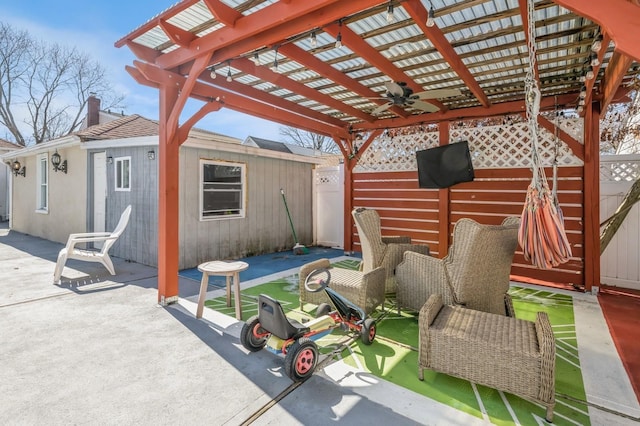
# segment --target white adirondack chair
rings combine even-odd
[[[115,276],[115,270],[111,259],[108,253],[109,250],[125,229],[128,223],[132,207],[129,205],[123,212],[119,221],[113,232],[74,233],[69,235],[68,240],[66,245],[59,253],[54,273],[54,284],[59,284],[61,275],[67,260],[73,259],[90,262],[101,262],[111,274]],[[103,242],[101,250],[92,250],[76,248],[76,245],[91,242]]]

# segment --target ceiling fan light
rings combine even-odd
[[[433,27],[435,24],[435,12],[433,8],[433,6],[431,6],[428,13],[428,18],[426,22],[426,26],[429,27]]]

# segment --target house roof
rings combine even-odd
[[[307,156],[316,156],[320,154],[312,149],[298,145],[288,144],[281,142],[269,140],[249,135],[243,144],[248,145],[252,145],[264,149]]]
[[[22,147],[21,146],[6,140],[0,138],[0,148],[14,149],[18,149]]]
[[[91,140],[115,139],[150,136],[157,136],[159,133],[159,126],[157,121],[145,118],[137,114],[124,116],[115,120],[89,127],[74,133],[84,141]]]

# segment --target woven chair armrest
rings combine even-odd
[[[329,259],[323,258],[324,259],[319,259],[306,264],[301,267],[299,273],[299,288],[301,292],[306,291],[304,285],[307,278],[310,273],[317,269],[326,268],[330,268],[330,263]]]
[[[555,395],[555,370],[556,350],[555,339],[547,313],[543,312],[537,312],[535,326],[541,358],[541,384],[539,394],[539,399],[543,401],[554,401]]]
[[[396,243],[397,244],[407,243],[411,244],[411,237],[407,236],[384,236],[380,238],[382,238],[382,242],[386,244]]]
[[[521,219],[519,216],[511,216],[506,218],[505,218],[502,223],[503,226],[518,226],[519,228]]]
[[[410,252],[419,253],[423,255],[428,256],[430,251],[428,245],[411,244],[398,244],[394,243],[388,245],[385,253],[384,264],[389,266],[394,269],[399,263],[403,261],[403,257],[405,253]],[[395,274],[395,270],[393,270],[389,273]]]
[[[427,326],[431,325],[440,311],[443,306],[443,300],[441,294],[432,294],[425,303],[421,309],[419,314],[420,322],[423,326]]]
[[[513,304],[513,302],[511,297],[508,293],[504,295],[505,306],[505,310],[506,316],[511,317],[515,317],[515,310]]]

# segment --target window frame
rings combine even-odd
[[[241,219],[246,217],[247,191],[247,167],[246,163],[228,161],[220,160],[200,159],[199,164],[199,202],[198,206],[199,210],[199,221],[206,221],[225,220],[234,219]],[[205,216],[204,211],[204,195],[205,191],[204,172],[206,165],[211,165],[229,167],[238,167],[241,169],[240,178],[240,200],[239,213],[226,215]]]
[[[36,156],[36,213],[48,214],[49,210],[49,170],[48,166],[49,162],[48,153],[41,153]]]
[[[131,156],[123,156],[114,158],[114,190],[118,192],[131,192]],[[125,174],[124,167],[119,168],[118,166],[126,162],[128,163],[128,167],[126,171],[127,176],[127,180],[128,186],[124,187],[122,184],[124,181]],[[120,185],[119,182],[119,177],[120,179]]]

